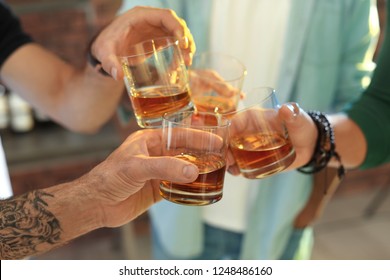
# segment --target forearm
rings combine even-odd
[[[0,224],[0,259],[19,259],[39,254],[63,245],[70,240],[95,229],[100,226],[100,212],[93,199],[89,199],[89,195],[85,190],[82,180],[78,180],[71,183],[64,184],[45,189],[33,191],[23,195],[5,200],[0,202],[0,215],[2,218]]]
[[[337,114],[335,115],[329,115],[328,118],[332,125],[334,130],[335,138],[336,150],[339,154],[344,167],[349,168],[355,168],[359,166],[364,160],[366,156],[367,150],[367,144],[364,135],[360,129],[355,122],[354,122],[344,114]],[[333,159],[330,163],[331,166],[337,166],[337,161]]]
[[[111,118],[115,112],[124,91],[124,84],[120,81],[116,81],[110,77],[106,77],[100,74],[88,64],[83,71],[76,73],[64,90],[63,96],[62,100],[57,102],[57,110],[52,110],[51,114],[55,117],[56,120],[73,131],[86,132],[95,132]]]
[[[299,168],[310,162],[314,156],[322,156],[322,154],[313,155],[318,150],[316,147],[320,131],[318,129],[310,116],[295,104],[284,104],[279,111],[280,117],[285,121],[289,135],[296,152],[296,159],[292,165],[287,170]],[[334,131],[335,149],[339,155],[345,168],[356,168],[364,161],[367,151],[366,139],[358,125],[344,114],[335,114],[331,115],[326,115]],[[333,156],[328,164],[334,167],[338,167],[338,162]]]
[[[93,132],[100,128],[113,114],[118,103],[124,87],[122,82],[118,82],[109,77],[105,77],[88,65],[81,71],[76,69],[72,66],[36,44],[27,44],[14,52],[6,62],[1,70],[1,78],[8,87],[22,96],[35,108],[71,130],[83,132]],[[40,66],[34,69],[34,65]]]

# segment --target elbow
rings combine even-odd
[[[90,124],[86,122],[74,122],[70,124],[62,123],[61,125],[66,129],[75,133],[90,135],[96,134],[97,133],[102,129],[103,125],[104,124],[99,125],[95,124]]]
[[[82,126],[78,127],[75,127],[71,129],[71,131],[82,134],[92,135],[97,133],[101,130],[102,126],[90,126],[88,127]]]

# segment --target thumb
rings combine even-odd
[[[294,126],[297,124],[295,122],[297,117],[300,113],[300,108],[298,104],[294,102],[289,102],[291,103],[286,103],[282,105],[281,106],[279,110],[279,115],[283,121],[287,124],[288,123]]]
[[[180,183],[186,183],[193,182],[197,177],[199,173],[197,166],[186,161],[172,157],[145,157],[142,161],[142,168],[138,167],[139,171],[138,174],[138,179],[146,181],[152,179],[158,179],[172,181]]]
[[[290,139],[295,149],[296,153],[296,159],[294,163],[290,168],[295,167],[299,167],[307,163],[311,158],[317,141],[318,133],[316,126],[311,118],[305,111],[301,109],[297,103],[288,103],[281,106],[279,110],[279,116],[285,123],[288,133]]]
[[[315,126],[311,120],[310,116],[299,107],[298,103],[290,102],[291,103],[286,103],[281,106],[279,110],[279,116],[284,122],[286,126],[289,133],[308,132],[315,128]]]

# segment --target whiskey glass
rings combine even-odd
[[[126,87],[138,125],[143,128],[156,128],[161,127],[162,121],[162,117],[165,113],[191,109],[192,105],[189,93],[189,82],[187,69],[180,49],[178,40],[171,37],[163,37],[145,41],[129,47],[125,56],[120,57],[121,62],[124,73],[124,80]]]
[[[230,121],[223,116],[211,113],[192,111],[188,111],[165,114],[163,118],[162,147],[163,155],[168,156],[172,156],[189,161],[197,166],[199,170],[199,174],[197,178],[194,182],[185,184],[166,181],[162,180],[160,184],[160,193],[164,199],[175,203],[187,205],[208,205],[217,202],[222,198],[223,186],[226,168],[226,159],[228,148],[229,131]]]
[[[232,56],[223,53],[213,52],[204,52],[194,56],[192,63],[188,70],[189,70],[191,96],[195,109],[200,112],[210,112],[222,114],[235,111],[241,96],[243,83],[247,72],[245,66],[239,60]]]
[[[259,101],[255,104],[246,104],[244,99],[244,104],[245,108],[236,112],[232,113],[229,117],[231,121],[229,146],[240,172],[245,178],[252,179],[263,178],[280,172],[288,167],[295,160],[295,151],[289,138],[287,130],[283,122],[278,116],[279,104],[277,100],[275,89],[268,87],[258,87],[248,92],[255,97]]]

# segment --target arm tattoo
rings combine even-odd
[[[43,191],[37,190],[23,195],[2,201],[0,201],[0,259],[17,259],[33,255],[39,252],[39,246],[43,244],[49,244],[54,245],[61,243],[60,236],[62,231],[59,222],[53,214],[47,210],[48,205],[44,198],[54,196]]]

